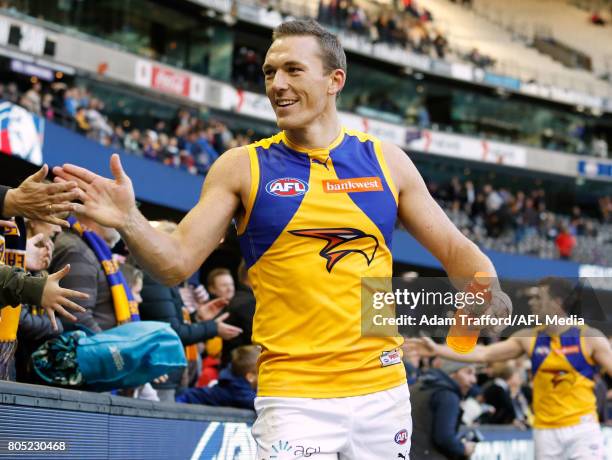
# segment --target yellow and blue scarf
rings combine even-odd
[[[132,293],[116,261],[113,260],[111,251],[107,244],[99,235],[92,231],[85,228],[72,216],[67,219],[73,229],[79,234],[92,250],[101,264],[107,278],[113,300],[116,320],[118,325],[133,321],[139,321],[140,317],[137,303],[133,299]]]

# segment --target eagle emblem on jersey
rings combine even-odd
[[[565,390],[571,389],[574,384],[576,380],[576,376],[572,373],[566,371],[544,370],[545,373],[552,374],[551,382],[554,390],[561,385],[563,385]]]
[[[337,262],[346,256],[352,253],[358,253],[364,256],[369,266],[374,258],[379,245],[377,238],[360,230],[352,228],[320,228],[316,229],[293,230],[288,232],[297,236],[320,239],[328,242],[319,253],[323,258],[327,260],[326,268],[329,273]]]

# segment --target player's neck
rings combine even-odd
[[[337,114],[336,114],[328,120],[318,120],[303,128],[297,129],[289,129],[285,130],[285,134],[290,142],[307,149],[321,149],[326,148],[336,140],[340,134],[342,127]]]
[[[552,335],[560,335],[572,327],[573,326],[565,325],[559,325],[551,324],[547,326],[545,330],[547,334]],[[564,319],[567,318],[565,315],[558,315]]]

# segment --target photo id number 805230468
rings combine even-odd
[[[38,440],[8,440],[3,443],[0,450],[14,453],[23,452],[33,452],[56,451],[66,451],[68,448],[68,443],[64,441]]]

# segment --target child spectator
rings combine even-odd
[[[260,352],[260,347],[253,345],[247,345],[235,349],[232,353],[232,363],[220,372],[219,379],[215,385],[205,388],[194,388],[186,390],[176,398],[177,402],[192,404],[202,404],[212,406],[226,406],[249,409],[253,410],[257,386],[257,362]]]

